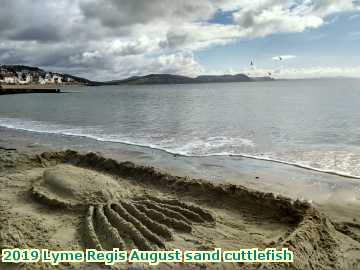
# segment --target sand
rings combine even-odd
[[[243,248],[287,247],[295,253],[295,263],[252,265],[255,269],[320,269],[360,269],[360,226],[356,206],[321,205],[317,206],[268,193],[261,192],[230,184],[223,185],[211,183],[205,180],[193,179],[166,174],[149,167],[139,166],[129,162],[120,162],[102,157],[94,153],[82,154],[73,151],[55,152],[48,152],[38,155],[19,152],[13,149],[0,149],[0,248],[46,248],[50,250],[82,250],[89,246],[101,244],[102,249],[116,245],[129,249],[137,247],[163,249],[211,250],[216,247],[226,250],[235,250]],[[51,266],[38,263],[24,266],[0,264],[0,269],[95,269],[110,268],[97,264],[74,264],[69,263]],[[163,263],[153,269],[238,269],[243,265],[230,263],[212,264],[175,264]],[[143,269],[136,265],[114,265],[113,269]],[[145,217],[139,217],[139,211],[146,213]]]

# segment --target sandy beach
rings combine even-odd
[[[250,264],[255,269],[360,269],[360,217],[356,205],[322,204],[312,204],[231,184],[216,184],[208,181],[170,175],[153,168],[103,157],[93,153],[79,153],[71,150],[58,152],[41,147],[16,147],[2,143],[0,151],[1,213],[0,244],[2,248],[20,247],[25,248],[46,248],[50,250],[82,250],[88,247],[100,246],[105,249],[119,245],[128,250],[134,248],[169,250],[177,248],[187,250],[211,250],[215,248],[226,250],[236,250],[240,248],[288,248],[294,252],[294,263],[262,264]],[[132,225],[133,231],[120,226],[115,236],[106,237],[116,223],[110,218],[115,210]],[[202,269],[205,264],[179,264],[161,263],[153,269]],[[206,269],[238,269],[244,265],[237,263],[214,263],[206,265]],[[50,269],[79,269],[79,264],[64,263]],[[109,268],[102,265],[82,264],[82,269]],[[44,269],[42,264],[28,264],[25,269]],[[3,264],[0,269],[19,269],[19,265]],[[127,264],[126,269],[142,269],[140,264]],[[114,265],[112,269],[122,269],[123,265]],[[99,209],[97,205],[104,205],[104,209]],[[148,219],[138,215],[144,213]]]

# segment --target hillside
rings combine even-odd
[[[116,80],[102,83],[108,85],[114,85],[129,84],[134,85],[134,84],[138,85],[149,84],[179,84],[202,83],[209,83],[232,82],[243,82],[266,81],[274,80],[269,77],[260,77],[252,78],[244,74],[228,75],[203,75],[193,78],[184,76],[168,74],[151,74],[144,76],[136,76],[132,77],[122,80]]]
[[[196,79],[184,76],[168,74],[148,74],[150,75],[142,76],[136,76],[121,80],[106,82],[106,84],[116,84],[114,85],[121,84],[181,84],[192,83],[196,83]]]

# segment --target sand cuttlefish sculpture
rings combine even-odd
[[[84,218],[83,240],[86,248],[94,248],[98,250],[110,250],[117,248],[124,250],[135,246],[141,250],[165,249],[165,241],[173,240],[173,232],[191,233],[194,224],[201,223],[211,226],[215,225],[215,219],[209,211],[193,204],[185,203],[179,200],[153,196],[145,193],[139,196],[136,191],[129,186],[124,186],[115,178],[89,170],[69,165],[58,165],[44,171],[43,176],[34,182],[31,189],[31,194],[37,201],[50,207],[66,209],[70,211],[82,211]]]

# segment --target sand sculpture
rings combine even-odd
[[[52,207],[64,208],[70,211],[84,211],[85,215],[84,222],[84,240],[86,247],[101,250],[110,250],[114,248],[125,249],[129,248],[128,241],[133,242],[136,247],[142,250],[152,250],[165,247],[165,241],[173,239],[173,232],[191,233],[193,223],[207,223],[211,225],[215,225],[215,219],[208,211],[197,206],[185,203],[176,199],[169,199],[159,198],[146,194],[139,197],[117,183],[115,179],[98,174],[88,170],[68,165],[60,165],[44,171],[43,176],[32,185],[32,196],[38,201]]]

